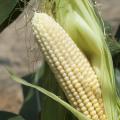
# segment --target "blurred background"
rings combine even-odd
[[[30,73],[30,72],[34,71],[34,69],[35,65],[39,63],[39,59],[37,60],[34,59],[34,55],[36,55],[36,51],[32,51],[34,48],[33,44],[34,46],[33,38],[31,35],[31,31],[30,26],[28,23],[26,26],[26,20],[25,16],[26,10],[23,14],[22,14],[11,24],[0,33],[0,110],[6,110],[6,111],[18,113],[19,110],[23,101],[21,86],[10,79],[9,76],[8,72],[6,70],[5,66],[8,66],[12,68],[18,75],[22,77],[23,76]],[[112,34],[115,35],[116,31],[117,30],[120,23],[120,0],[96,0],[97,4],[97,5],[99,8],[100,12],[106,22],[107,21],[112,27]],[[29,8],[27,11],[28,12],[29,12]]]

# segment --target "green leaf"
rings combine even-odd
[[[29,87],[29,88],[25,86],[22,86],[23,90],[24,98],[24,102],[20,111],[20,114],[25,118],[29,120],[39,120],[40,116],[41,109],[41,105],[40,101],[41,101],[40,99],[41,97],[38,91],[34,90],[34,89]],[[39,84],[39,79],[43,76],[44,70],[44,66],[41,66],[37,72],[23,77],[23,79],[27,80],[25,81],[31,82],[29,83]]]
[[[7,19],[12,11],[15,7],[18,1],[19,0],[0,0],[0,25]]]
[[[7,120],[26,120],[24,119],[20,116],[15,116],[17,117],[13,117]]]
[[[4,111],[0,111],[0,120],[26,120],[21,116],[17,115],[17,114]]]
[[[57,96],[51,92],[50,92],[39,86],[32,84],[29,83],[22,79],[17,77],[16,75],[11,72],[11,70],[8,70],[11,75],[11,78],[16,81],[26,86],[31,87],[39,91],[52,99],[58,103],[59,103],[67,109],[72,113],[73,113],[73,115],[77,118],[79,119],[77,120],[90,120],[85,117],[87,116],[85,116],[80,112],[79,112],[74,108],[70,105]]]
[[[24,98],[24,102],[20,111],[20,115],[24,116],[25,119],[30,120],[39,120],[39,114],[41,110],[40,101],[39,95],[38,91],[34,90],[33,88],[29,88],[25,86],[22,86],[23,90]],[[33,75],[35,74],[30,74],[30,75],[23,77],[27,80],[25,81],[33,82],[35,82],[31,80],[34,80],[34,76]]]

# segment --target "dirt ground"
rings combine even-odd
[[[5,66],[8,66],[12,68],[19,76],[23,76],[31,71],[32,68],[33,70],[33,66],[30,66],[34,64],[34,59],[32,62],[32,54],[28,54],[28,50],[33,47],[29,47],[35,43],[29,43],[29,39],[30,41],[32,38],[30,30],[29,31],[30,25],[27,26],[29,27],[25,27],[24,24],[25,19],[24,18],[22,14],[17,20],[8,27],[1,33],[0,34],[0,110],[4,110],[13,112],[18,113],[19,110],[21,106],[23,100],[22,95],[21,86],[15,82],[10,79],[8,74],[5,68]],[[120,23],[120,0],[97,0],[97,6],[99,6],[103,18],[111,24],[113,30],[113,34],[114,34],[117,28]],[[27,64],[30,63],[31,65]]]

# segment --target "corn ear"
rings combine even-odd
[[[108,120],[119,120],[120,108],[120,102],[119,102],[117,93],[113,68],[113,64],[111,55],[107,45],[105,41],[108,38],[105,32],[105,28],[104,23],[99,13],[99,11],[96,11],[96,2],[97,1],[93,2],[95,0],[54,0],[48,1],[50,0],[45,0],[47,3],[43,5],[47,8],[44,10],[47,14],[49,10],[50,11],[52,15],[56,20],[64,29],[69,35],[79,48],[82,50],[89,60],[98,78],[101,88],[101,89],[106,116],[107,116]],[[45,5],[48,5],[49,4],[50,8]]]
[[[104,109],[102,98],[100,85],[97,77],[94,71],[85,55],[83,53],[76,45],[69,36],[60,25],[53,20],[54,19],[50,17],[46,14],[42,13],[35,13],[33,20],[32,19],[33,30],[37,39],[38,45],[40,45],[40,47],[48,63],[56,77],[59,83],[67,97],[72,106],[85,115],[90,119],[95,120],[107,120]]]
[[[92,0],[52,0],[55,2],[56,6],[54,10],[56,14],[54,15],[53,13],[53,15],[56,20],[64,29],[70,36],[77,46],[82,50],[89,60],[97,75],[101,88],[103,99],[105,110],[108,120],[118,120],[118,117],[120,113],[117,109],[119,103],[117,101],[117,95],[115,81],[113,66],[112,58],[109,50],[105,40],[109,37],[106,36],[104,23],[101,17],[98,12],[94,9],[96,4],[92,4]]]

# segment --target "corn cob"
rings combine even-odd
[[[53,18],[44,13],[35,13],[34,18],[33,16],[32,23],[33,31],[37,39],[38,44],[45,58],[58,81],[59,85],[60,85],[69,101],[72,106],[92,120],[107,120],[105,113],[102,97],[101,92],[100,84],[96,75],[87,58],[86,57],[69,36],[60,25],[56,22],[55,22]]]

